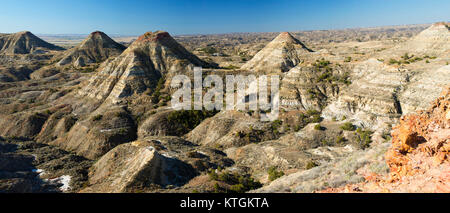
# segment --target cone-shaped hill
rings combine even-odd
[[[83,67],[90,64],[95,63],[99,63],[103,61],[112,56],[117,56],[121,54],[126,48],[126,47],[116,42],[104,33],[99,31],[91,33],[82,43],[72,49],[68,50],[64,55],[62,59],[56,64],[60,66],[71,64],[75,67]]]
[[[136,93],[141,93],[145,91],[149,88],[154,88],[158,80],[163,77],[169,82],[171,77],[177,74],[188,73],[196,66],[208,67],[210,65],[203,61],[193,54],[188,51],[166,32],[158,31],[156,32],[148,32],[141,36],[126,49],[122,54],[103,66],[99,73],[91,78],[87,86],[80,91],[80,94],[99,99],[104,99],[108,97],[112,100],[130,96]]]
[[[297,65],[302,61],[301,55],[312,51],[309,49],[301,42],[295,38],[288,32],[284,32],[279,35],[272,41],[266,45],[263,49],[256,54],[252,59],[242,66],[242,69],[256,72],[269,73],[275,73],[286,72]]]
[[[24,32],[20,32],[13,34],[0,34],[0,54],[20,54],[39,53],[43,53],[47,51],[54,50],[63,50],[63,48],[56,46],[45,41],[36,36],[30,32],[26,31],[22,31]]]
[[[391,51],[383,54],[388,55],[400,55],[406,53],[420,55],[424,55],[426,54],[432,56],[448,55],[450,52],[450,23],[441,22],[434,24],[411,39],[404,43],[399,45]]]

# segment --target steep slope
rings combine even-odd
[[[92,33],[80,44],[72,49],[68,50],[64,55],[62,59],[56,64],[60,66],[71,64],[75,67],[83,67],[89,64],[102,62],[108,58],[112,56],[116,56],[121,54],[126,47],[116,42],[109,37],[105,33],[98,31]]]
[[[440,90],[446,85],[450,82],[450,65],[446,65],[436,70],[430,71],[424,71],[411,77],[410,82],[399,96],[399,100],[404,114],[412,113],[420,109],[426,109],[431,102],[437,98]]]
[[[157,89],[157,85],[161,77],[170,80],[172,76],[178,73],[188,74],[196,66],[207,66],[208,64],[202,61],[179,44],[166,32],[147,33],[141,36],[119,56],[102,64],[98,72],[89,79],[83,82],[80,89],[61,99],[62,103],[70,105],[73,109],[72,114],[76,115],[77,121],[69,131],[61,134],[53,131],[52,127],[62,122],[56,118],[47,122],[52,122],[46,132],[41,138],[50,138],[50,140],[43,141],[71,151],[90,159],[97,159],[118,145],[135,140],[137,131],[132,110],[144,105],[152,106],[151,96]],[[138,99],[143,101],[136,104],[131,103]],[[56,139],[52,138],[54,135],[60,136]]]
[[[168,186],[180,186],[184,184],[195,176],[212,168],[231,166],[232,161],[223,154],[217,150],[202,147],[177,137],[146,137],[133,142],[120,145],[107,153],[98,160],[91,168],[89,174],[89,186],[81,191],[84,192],[104,193],[119,192],[123,192],[152,191],[160,189],[164,190]]]
[[[442,65],[450,56],[450,48],[449,44],[450,32],[448,26],[442,23],[438,23],[433,25],[407,42],[399,44],[395,47],[381,52],[373,58],[358,64],[353,71],[352,78],[352,84],[346,89],[342,91],[341,95],[324,110],[323,117],[330,119],[334,116],[339,118],[344,116],[348,118],[352,118],[356,123],[364,127],[374,130],[380,129],[381,125],[389,123],[395,123],[397,118],[403,114],[412,112],[419,109],[424,109],[428,102],[436,98],[445,84],[450,81],[450,75],[448,67]],[[388,62],[386,58],[391,60],[398,56],[403,56],[402,62],[394,63]],[[405,54],[419,59],[412,62],[406,62]]]
[[[338,98],[324,109],[322,116],[330,120],[334,117],[341,119],[344,117],[354,120],[357,124],[366,128],[377,129],[388,122],[395,122],[395,118],[399,118],[402,113],[397,97],[399,90],[407,83],[409,75],[406,70],[400,70],[395,67],[384,64],[374,59],[371,59],[360,64],[355,68],[353,78],[353,83],[340,94]]]
[[[281,82],[280,95],[281,100],[284,104],[283,108],[291,109],[306,110],[314,109],[319,111],[328,104],[328,100],[333,97],[337,97],[341,87],[348,83],[349,74],[346,67],[340,65],[332,64],[328,61],[322,60],[321,62],[327,65],[321,65],[320,61],[315,63],[311,66],[306,66],[300,65],[295,67],[285,74]]]
[[[431,107],[424,111],[419,111],[415,114],[408,115],[401,118],[399,125],[393,128],[393,134],[392,146],[388,151],[386,155],[386,159],[390,169],[390,173],[385,176],[380,176],[376,174],[368,175],[365,183],[350,185],[341,188],[324,190],[327,192],[416,192],[414,193],[435,192],[446,193],[450,192],[450,163],[449,159],[450,149],[450,87],[447,87],[431,106]]]
[[[104,66],[102,70],[90,80],[89,84],[79,93],[93,98],[101,99],[105,99],[109,97],[110,100],[114,101],[124,97],[130,96],[136,93],[141,93],[156,86],[156,82],[162,77],[168,79],[177,73],[188,73],[193,70],[194,66],[208,67],[208,64],[189,52],[166,32],[157,31],[153,33],[149,32],[141,36],[119,56]]]
[[[441,23],[436,23],[420,33],[416,36],[407,42],[392,49],[393,54],[397,53],[401,54],[407,53],[424,54],[433,55],[450,54],[450,29],[449,24],[444,22],[439,22]]]
[[[301,55],[312,51],[309,49],[302,43],[287,32],[284,32],[279,35],[272,41],[268,44],[260,51],[249,61],[240,68],[244,70],[248,70],[256,72],[271,73],[277,73],[286,72],[297,65],[303,61]]]
[[[45,52],[51,50],[63,50],[63,48],[54,45],[46,42],[36,36],[30,32],[24,31],[25,32],[20,32],[13,34],[0,34],[0,54],[21,54],[38,53]]]

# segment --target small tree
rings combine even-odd
[[[340,128],[343,130],[348,131],[353,131],[355,130],[355,126],[351,123],[349,122],[344,123]]]

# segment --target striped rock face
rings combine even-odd
[[[406,70],[399,70],[395,67],[384,64],[374,59],[372,59],[358,65],[354,70],[353,83],[343,90],[335,102],[334,101],[324,109],[322,116],[327,119],[334,117],[340,119],[344,117],[355,120],[358,124],[367,128],[377,128],[377,126],[388,122],[395,122],[395,119],[400,117],[402,113],[397,96],[400,88],[406,85],[408,77]]]
[[[358,64],[353,71],[352,84],[347,88],[342,91],[337,100],[328,105],[323,112],[323,117],[330,119],[334,116],[338,118],[343,117],[351,118],[357,123],[365,127],[375,130],[379,129],[383,124],[396,122],[400,115],[411,113],[417,110],[422,110],[426,108],[433,99],[437,98],[443,87],[447,85],[450,80],[450,69],[448,65],[443,66],[450,56],[450,32],[448,26],[444,23],[437,23],[420,33],[415,37],[388,50],[381,52],[373,58]],[[419,57],[424,61],[411,64],[406,64],[398,65],[386,63],[389,59],[405,55],[406,54],[412,57]],[[381,62],[383,58],[385,62]]]
[[[24,31],[25,32],[20,32],[13,34],[8,34],[0,35],[0,53],[5,54],[27,54],[37,52],[43,52],[53,50],[63,50],[63,48],[54,45],[46,42],[36,36],[30,32]]]
[[[171,37],[167,32],[162,32],[158,31],[153,33],[149,32],[141,36],[119,56],[113,60],[105,63],[99,73],[91,78],[88,85],[79,92],[80,95],[98,99],[108,99],[114,102],[122,98],[141,93],[145,91],[149,88],[154,88],[158,80],[163,77],[170,81],[171,76],[178,74],[186,74],[193,70],[194,66],[207,66],[207,64],[188,51]]]
[[[240,68],[256,72],[265,73],[277,73],[286,72],[297,65],[302,61],[302,55],[312,51],[309,49],[302,43],[287,32],[283,32],[272,41],[268,44],[260,51],[249,61]]]
[[[401,45],[394,49],[394,51],[406,51],[406,52],[419,54],[438,55],[445,54],[448,56],[450,53],[450,28],[448,23],[436,23],[420,33],[412,39],[407,42],[403,45]]]
[[[74,48],[69,50],[65,52],[63,58],[56,65],[62,66],[71,64],[75,67],[83,67],[90,64],[95,63],[99,63],[104,61],[110,57],[118,56],[127,48],[113,40],[103,32],[96,31],[92,33],[80,44]]]

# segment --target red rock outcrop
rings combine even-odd
[[[419,111],[415,114],[407,115],[403,116],[400,120],[400,124],[393,128],[392,135],[392,146],[386,154],[386,160],[391,172],[386,178],[375,174],[361,174],[366,178],[366,182],[361,184],[351,185],[336,189],[328,189],[321,192],[441,192],[450,192],[450,87],[447,87],[429,109],[424,111]]]

